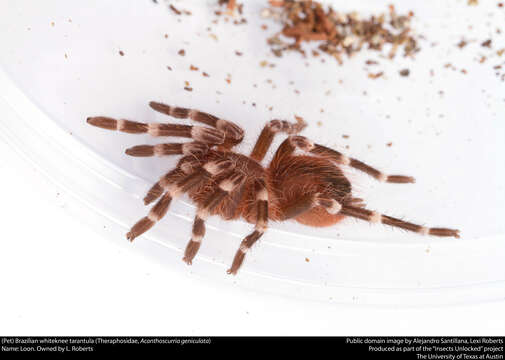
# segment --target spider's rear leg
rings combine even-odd
[[[265,182],[261,179],[255,180],[255,191],[256,221],[255,230],[245,237],[236,253],[231,267],[227,271],[227,273],[235,275],[241,266],[244,260],[246,252],[253,246],[255,242],[259,240],[266,230],[268,226],[268,193]]]
[[[314,143],[305,137],[301,136],[292,136],[282,143],[273,159],[279,159],[286,155],[292,154],[296,148],[317,156],[328,159],[342,165],[349,166],[364,172],[382,182],[397,183],[413,183],[416,181],[413,177],[401,175],[388,175],[356,159],[350,158],[335,150]]]
[[[137,222],[127,234],[128,240],[132,241],[139,236],[148,230],[165,215],[173,198],[175,198],[206,180],[225,171],[232,169],[234,165],[229,159],[210,162],[199,168],[192,173],[181,178],[178,169],[170,172],[166,175],[151,189],[146,197],[150,196],[149,199],[153,198],[154,189],[164,191],[164,194],[158,202],[153,206],[148,215]]]
[[[241,142],[244,136],[244,130],[234,123],[217,117],[213,115],[194,109],[170,106],[162,103],[151,101],[149,104],[152,109],[159,112],[176,118],[183,119],[189,118],[195,121],[203,123],[224,132],[226,138],[225,142],[232,146]]]
[[[242,173],[233,173],[228,177],[220,181],[218,187],[205,201],[198,210],[193,223],[192,236],[186,247],[183,259],[190,266],[199,249],[203,238],[205,234],[205,221],[211,212],[222,203],[222,201],[234,191],[243,185],[245,177]]]
[[[348,205],[343,205],[340,213],[344,215],[364,220],[373,223],[380,223],[404,229],[405,230],[418,233],[422,235],[430,235],[444,237],[452,237],[459,238],[459,230],[444,228],[430,228],[408,222],[373,211],[359,207]]]

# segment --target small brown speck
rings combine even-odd
[[[386,145],[389,147],[393,146],[392,145],[392,142],[388,142]]]
[[[210,75],[208,73],[204,72],[202,72],[202,76],[206,77],[210,77]]]
[[[51,22],[51,26],[54,27],[55,26],[55,22]]]
[[[305,260],[306,262],[310,262],[310,259],[306,257]]]
[[[167,69],[171,71],[172,71],[172,67],[171,66],[167,66]]]
[[[235,54],[238,56],[242,56],[243,54],[243,53],[239,51],[235,51]]]
[[[167,39],[168,39],[169,35],[168,37],[168,34],[164,34],[164,38]]]
[[[193,71],[198,71],[199,69],[199,68],[193,65],[190,65],[190,70]]]
[[[120,49],[119,54],[120,56],[124,56],[125,55],[123,51],[121,50]]]
[[[381,72],[377,72],[379,73],[369,73],[368,76],[370,79],[376,79],[381,77],[385,73]]]
[[[194,90],[193,89],[192,87],[185,86],[184,89],[185,90],[190,92]]]
[[[492,40],[490,39],[487,40],[481,43],[482,48],[483,47],[487,47],[490,48],[492,43]]]
[[[399,74],[403,77],[405,77],[409,76],[410,72],[410,70],[408,69],[403,69],[401,70],[400,70]]]
[[[170,10],[172,10],[176,15],[180,15],[183,13],[180,11],[171,4],[169,6]]]
[[[186,53],[184,49],[182,49],[178,51],[178,55],[183,56],[185,56]]]
[[[460,49],[464,48],[468,43],[463,38],[457,45]]]

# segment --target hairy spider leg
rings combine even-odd
[[[247,253],[257,240],[259,240],[267,229],[268,225],[268,193],[264,179],[257,179],[255,182],[255,187],[254,191],[256,196],[255,200],[256,214],[256,222],[254,231],[244,238],[239,248],[236,253],[231,267],[227,271],[227,273],[235,275],[241,266]]]
[[[245,180],[244,174],[240,173],[234,173],[222,180],[221,180],[216,190],[209,196],[198,210],[193,223],[192,236],[186,247],[183,259],[188,265],[191,265],[193,259],[196,255],[200,247],[203,238],[205,234],[205,221],[214,209],[221,204],[221,202],[235,190],[243,184]]]
[[[168,210],[171,200],[178,197],[183,193],[198,185],[206,179],[216,176],[224,171],[231,170],[234,165],[232,161],[228,160],[221,160],[210,162],[203,165],[201,169],[190,174],[175,182],[172,180],[174,179],[173,172],[169,172],[165,178],[164,176],[158,184],[164,190],[164,194],[158,202],[153,206],[148,215],[138,221],[127,234],[128,240],[132,241],[139,236],[148,230],[165,215]]]

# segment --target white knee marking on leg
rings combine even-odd
[[[386,181],[388,176],[386,174],[382,173],[380,173],[377,179],[379,180],[377,181],[384,182]]]
[[[213,175],[214,175],[219,171],[219,167],[217,166],[216,162],[213,161],[213,162],[206,163],[203,167],[206,171]]]
[[[209,211],[207,209],[203,208],[199,209],[198,208],[197,215],[200,219],[205,220],[209,217]]]
[[[341,158],[341,164],[346,166],[350,165],[350,161],[351,162],[350,158],[344,155],[342,155]]]
[[[256,196],[256,200],[261,201],[268,201],[268,191],[264,188],[258,192]]]
[[[199,235],[194,235],[193,233],[191,241],[198,243],[201,243],[203,236]]]
[[[160,124],[158,123],[149,123],[148,126],[148,131],[147,131],[149,135],[154,136],[159,136],[160,134]]]
[[[124,127],[125,121],[121,119],[120,119],[116,121],[116,130],[120,131],[124,129]]]
[[[154,212],[152,209],[148,214],[148,219],[154,222],[155,222],[159,221],[160,217],[158,214],[154,213]]]
[[[163,144],[157,144],[156,146],[155,144],[153,151],[156,156],[160,156],[164,155],[164,149]]]
[[[181,164],[180,169],[186,174],[190,174],[193,170],[193,166],[188,162],[184,162],[186,163]]]
[[[372,223],[380,223],[382,219],[382,215],[379,213],[375,211],[373,211],[371,217],[369,221]]]
[[[342,208],[342,206],[335,200],[333,200],[332,203],[331,207],[327,207],[326,209],[328,213],[332,214],[336,214],[340,212]]]
[[[235,185],[232,180],[226,179],[219,184],[219,186],[223,191],[230,192],[235,188]]]
[[[259,220],[255,226],[255,230],[259,232],[259,233],[263,233],[267,230],[267,226],[268,227],[266,222],[262,220]]]
[[[242,244],[241,244],[239,248],[239,250],[243,253],[247,253],[249,249],[246,245]]]
[[[429,229],[428,227],[424,227],[424,226],[420,229],[419,233],[422,235],[428,235],[429,233]]]
[[[194,120],[195,116],[198,112],[198,111],[193,109],[189,111],[188,116],[189,118]]]
[[[179,187],[175,184],[171,183],[172,184],[166,184],[168,185],[164,186],[165,190],[169,193],[172,198],[175,198],[179,196],[181,192],[181,188]]]

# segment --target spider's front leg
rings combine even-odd
[[[250,157],[257,161],[261,161],[265,156],[273,141],[274,137],[277,133],[285,133],[291,135],[297,134],[303,130],[307,125],[302,118],[297,117],[297,122],[293,123],[283,120],[279,120],[275,119],[268,122],[265,126],[260,134],[252,151]]]
[[[258,239],[259,240],[266,230],[268,226],[268,193],[264,179],[258,179],[255,183],[255,193],[256,221],[255,230],[252,232],[242,241],[240,246],[235,255],[231,268],[227,270],[227,273],[235,275],[241,266],[245,257],[245,255]]]
[[[144,201],[146,202],[151,201],[162,195],[161,199],[153,206],[148,215],[143,218],[136,223],[127,234],[128,240],[132,241],[139,236],[148,230],[166,214],[172,199],[177,197],[216,175],[234,168],[234,163],[229,160],[220,160],[208,163],[187,175],[180,169],[176,169],[168,173],[157,183],[150,189]]]

